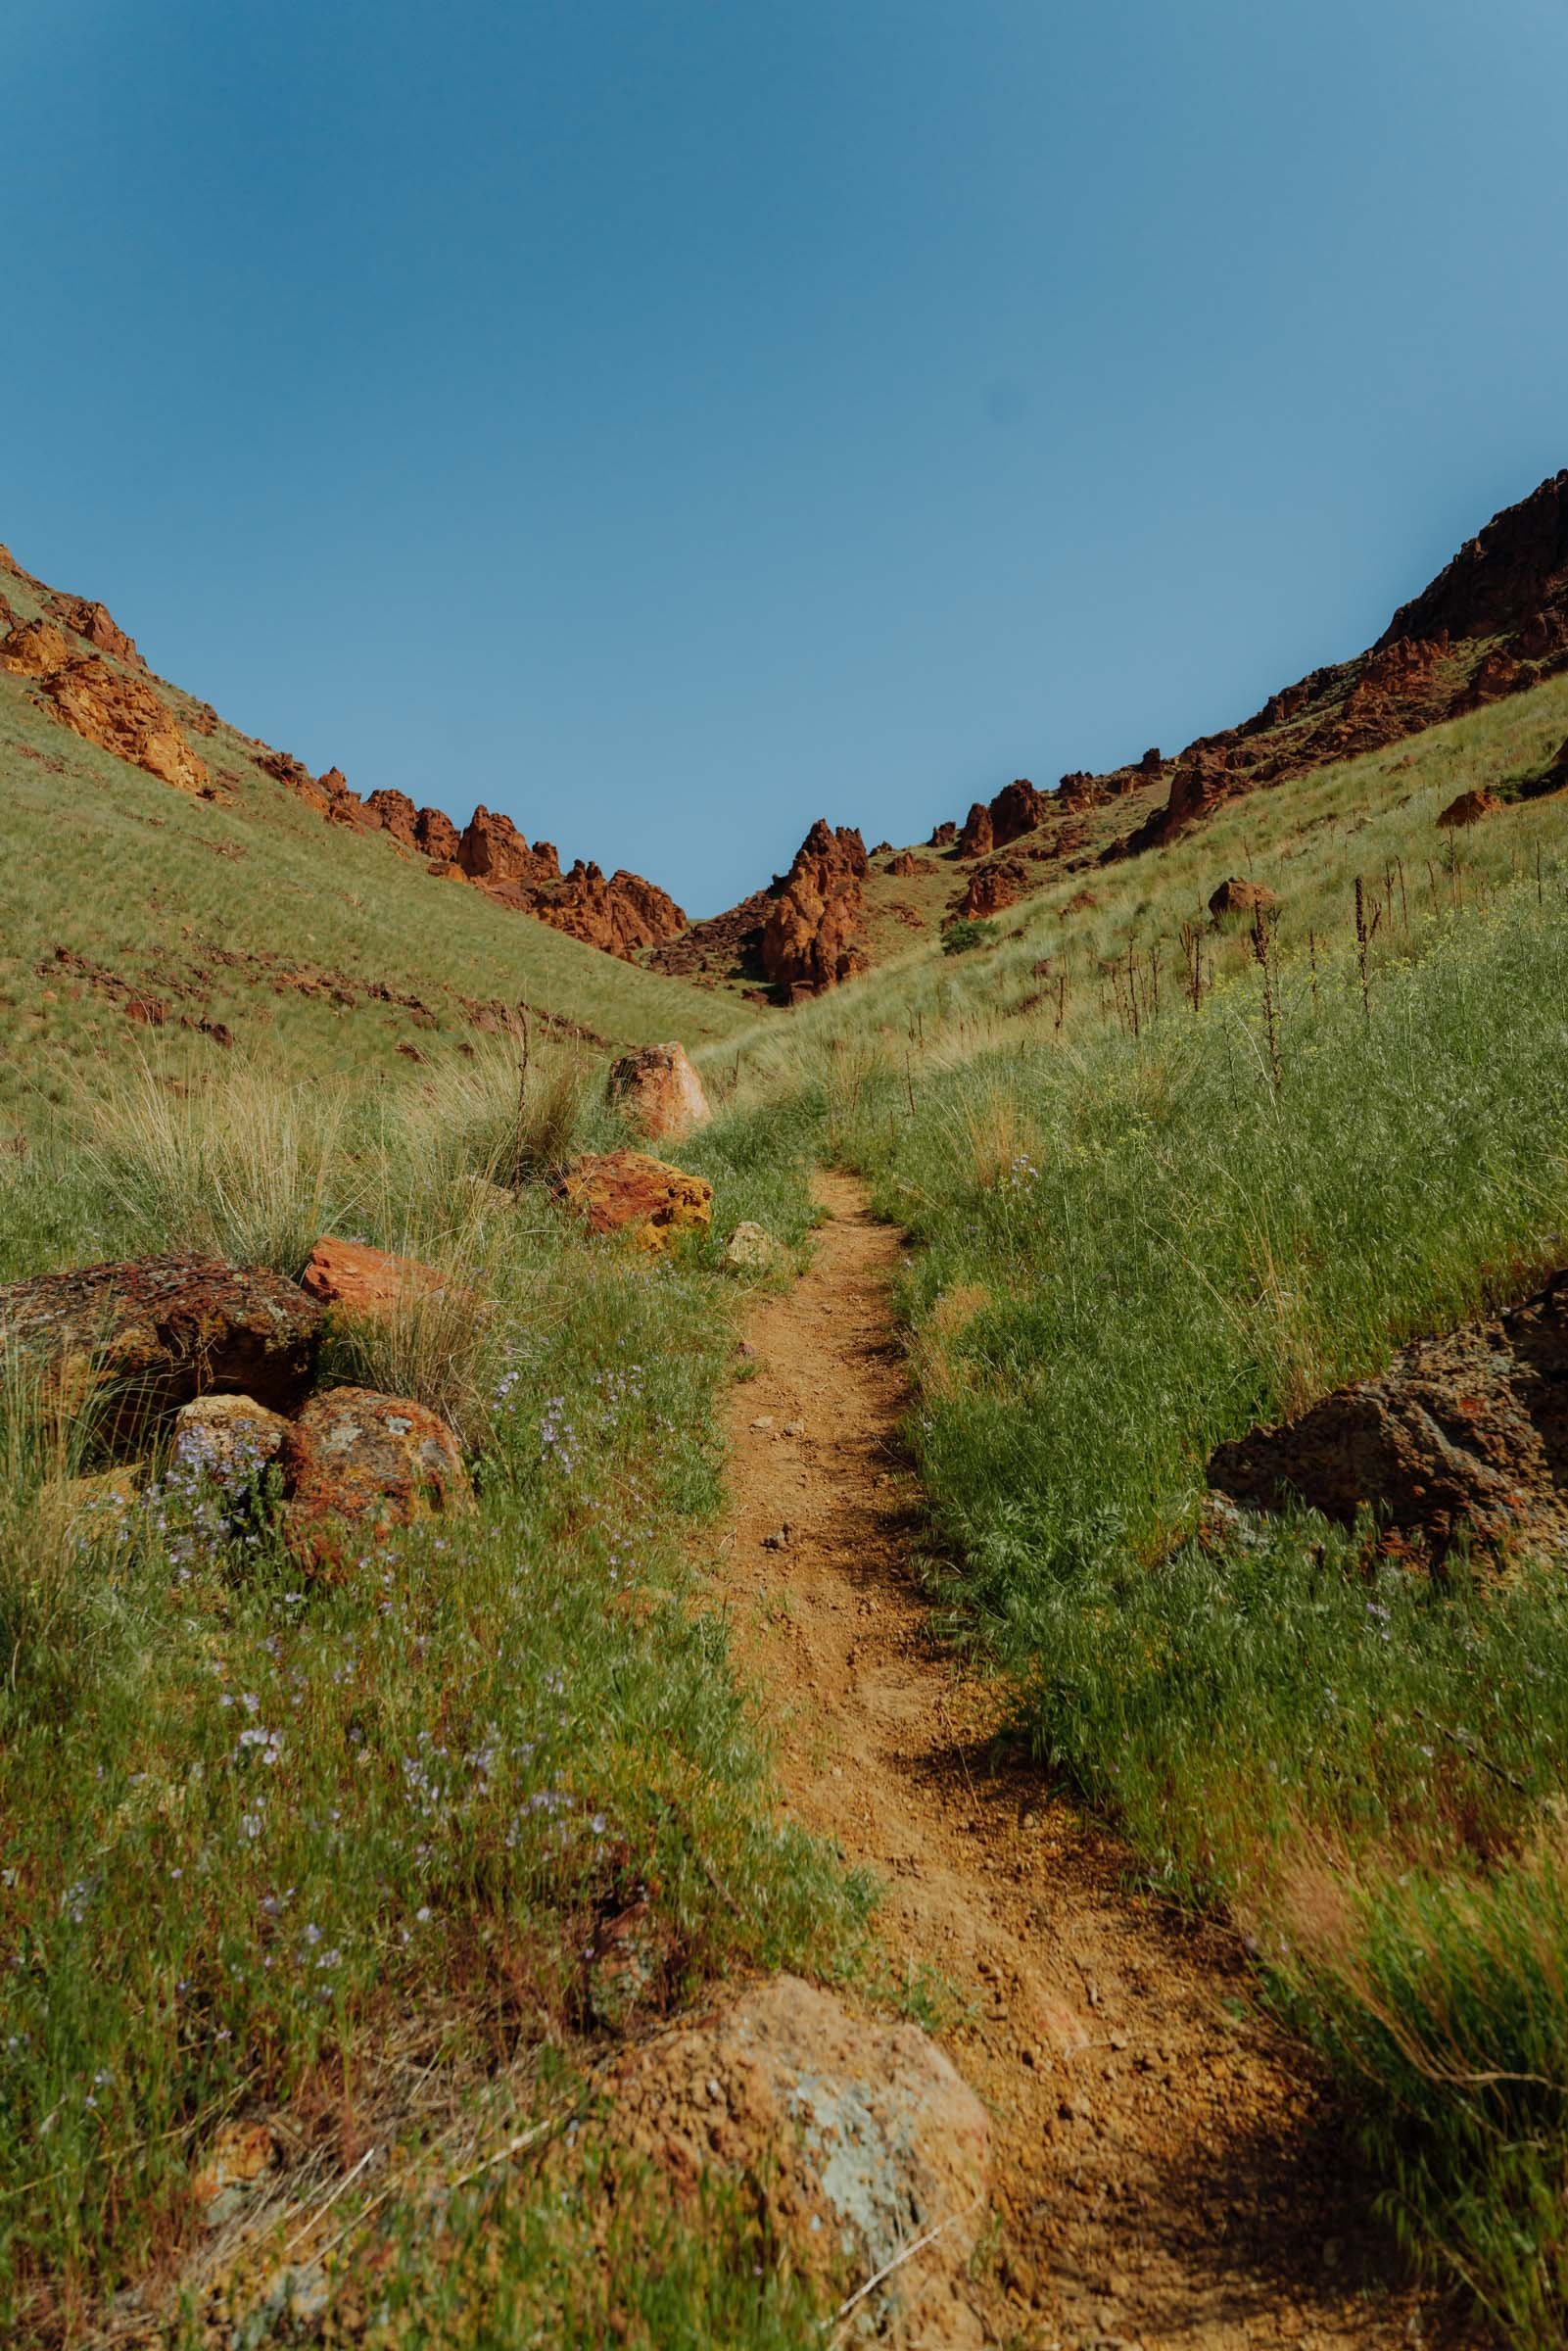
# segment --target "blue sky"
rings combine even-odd
[[[1022,773],[1043,784],[1240,719],[1275,686],[1364,645],[1475,527],[1568,459],[1568,163],[1561,132],[1568,16],[1553,0],[550,0],[52,1],[8,23],[3,84],[10,408],[0,532],[29,568],[108,600],[158,667],[277,745],[465,816],[480,799],[563,849],[641,870],[707,913],[783,868],[816,814],[902,841]]]

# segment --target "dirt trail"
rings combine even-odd
[[[942,1656],[909,1568],[916,1489],[898,1455],[897,1426],[910,1399],[885,1297],[899,1237],[871,1218],[856,1182],[825,1174],[818,1194],[829,1214],[813,1268],[788,1295],[761,1303],[749,1326],[757,1375],[735,1388],[731,1425],[734,1511],[721,1556],[743,1649],[778,1713],[784,1797],[793,1814],[884,1883],[879,1931],[894,1969],[942,1978],[968,2006],[941,2038],[993,2115],[998,2258],[974,2295],[990,2340],[1021,2346],[1142,2345],[1146,2351],[1283,2344],[1337,2351],[1423,2341],[1423,2314],[1408,2291],[1382,2287],[1392,2256],[1358,2220],[1365,2201],[1324,2093],[1301,2054],[1251,2014],[1251,1984],[1232,1943],[1128,1888],[1126,1855],[1032,1769],[999,1764],[987,1753],[1001,1700]]]

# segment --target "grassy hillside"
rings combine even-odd
[[[37,1130],[50,1106],[75,1100],[140,1054],[197,1074],[222,1057],[219,1028],[245,1052],[283,1072],[360,1083],[408,1074],[411,1055],[436,1059],[474,1039],[495,999],[566,1021],[610,1043],[681,1037],[692,1048],[737,1027],[740,1013],[727,1002],[618,961],[457,884],[433,880],[388,837],[333,828],[254,763],[255,746],[223,725],[201,745],[226,801],[195,800],[80,739],[35,703],[23,680],[0,671],[0,792],[8,844],[0,891],[0,1131]],[[182,713],[189,698],[167,690]]]

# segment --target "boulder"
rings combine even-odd
[[[215,1394],[199,1397],[180,1407],[174,1417],[174,1456],[177,1463],[227,1488],[240,1488],[276,1457],[290,1422],[246,1395]]]
[[[323,1306],[336,1308],[354,1318],[386,1319],[418,1298],[443,1295],[448,1286],[445,1274],[415,1260],[394,1255],[367,1244],[325,1237],[317,1242],[301,1276],[301,1286]]]
[[[1217,920],[1233,915],[1273,914],[1279,905],[1277,894],[1265,886],[1240,877],[1231,877],[1222,882],[1212,894],[1208,902],[1210,912]]]
[[[608,1081],[608,1097],[649,1137],[680,1137],[711,1116],[701,1080],[679,1041],[641,1048],[623,1056],[612,1065]]]
[[[346,1552],[378,1542],[395,1529],[472,1507],[472,1491],[455,1436],[444,1420],[420,1403],[353,1387],[338,1387],[311,1398],[286,1431],[278,1454],[286,1493],[285,1536],[290,1552],[306,1565],[325,1569],[342,1563]]]
[[[1499,1318],[1414,1342],[1398,1353],[1386,1372],[1329,1394],[1295,1420],[1217,1447],[1208,1466],[1211,1487],[1256,1509],[1276,1510],[1295,1500],[1348,1525],[1366,1508],[1382,1522],[1422,1538],[1438,1558],[1467,1533],[1493,1548],[1531,1547],[1568,1553],[1568,1272],[1562,1272],[1531,1299]]]
[[[64,723],[80,737],[175,788],[193,794],[212,791],[210,770],[184,738],[171,712],[142,677],[122,674],[98,653],[76,656],[42,680],[43,689]]]
[[[240,1269],[213,1257],[166,1256],[80,1269],[0,1286],[0,1349],[17,1350],[33,1366],[64,1404],[77,1408],[95,1394],[104,1400],[106,1432],[117,1444],[197,1395],[219,1391],[242,1394],[272,1409],[290,1410],[307,1391],[313,1362],[321,1309],[298,1285],[262,1269]]]
[[[103,603],[86,598],[63,598],[56,600],[56,612],[67,627],[93,646],[95,649],[112,655],[130,666],[145,669],[146,665],[131,639],[121,630]]]
[[[1478,822],[1500,809],[1504,803],[1488,790],[1465,791],[1446,806],[1437,819],[1438,827],[1445,829],[1463,828]]]
[[[693,2210],[706,2178],[738,2187],[798,2270],[828,2288],[858,2288],[886,2268],[891,2273],[859,2308],[865,2332],[945,2351],[979,2345],[984,2337],[966,2290],[966,2267],[983,2226],[989,2180],[989,2132],[985,2110],[941,2050],[913,2023],[884,2025],[859,2017],[832,1995],[783,1973],[623,2058],[608,2082],[610,2140],[664,2173],[678,2207]],[[921,2238],[929,2240],[911,2258],[899,2260]]]
[[[934,847],[952,846],[956,843],[958,829],[956,822],[952,820],[945,820],[934,826],[927,845]]]
[[[711,1223],[712,1185],[657,1159],[632,1150],[600,1155],[587,1155],[577,1160],[554,1180],[554,1197],[584,1217],[594,1234],[624,1233],[636,1247],[650,1251],[665,1249],[680,1231],[706,1231]]]
[[[65,666],[71,656],[72,648],[63,629],[53,620],[41,618],[20,623],[13,627],[0,645],[0,666],[16,675],[40,679],[50,676]]]
[[[736,1225],[722,1254],[720,1264],[726,1271],[740,1273],[765,1273],[773,1270],[780,1258],[779,1245],[765,1227],[755,1222],[743,1221]]]
[[[937,870],[932,861],[920,856],[912,850],[906,849],[892,856],[885,870],[889,876],[899,878],[913,878],[927,875]]]

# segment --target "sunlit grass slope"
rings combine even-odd
[[[247,741],[225,727],[199,744],[228,803],[195,800],[79,739],[35,704],[23,680],[0,672],[0,797],[6,840],[0,875],[0,1129],[36,1129],[48,1108],[98,1086],[130,1059],[191,1044],[216,1061],[218,1023],[240,1049],[288,1074],[354,1082],[408,1073],[411,1053],[437,1059],[476,1033],[468,1005],[519,1002],[616,1043],[680,1037],[693,1048],[738,1026],[739,1009],[674,981],[620,962],[457,884],[435,881],[387,837],[335,829],[255,765]],[[158,1028],[127,1008],[132,997],[163,1014]]]

